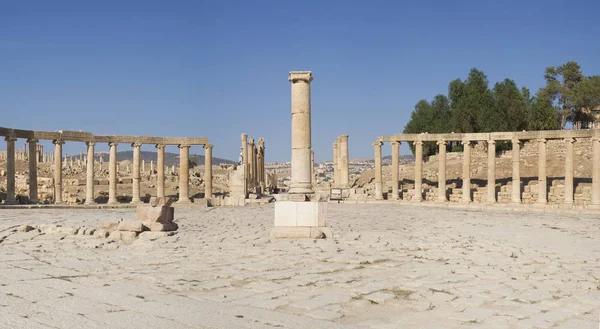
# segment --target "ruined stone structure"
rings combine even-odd
[[[53,132],[10,129],[0,127],[0,136],[4,136],[7,146],[7,193],[6,204],[15,204],[15,156],[20,153],[15,151],[15,143],[19,138],[26,139],[29,145],[29,154],[40,152],[37,144],[39,140],[52,140],[55,148],[52,158],[54,162],[54,203],[59,204],[63,203],[62,197],[63,181],[62,175],[65,159],[62,154],[62,147],[65,142],[83,142],[87,144],[86,168],[86,196],[85,205],[95,204],[94,195],[94,167],[95,157],[94,148],[97,143],[106,143],[110,146],[109,159],[109,193],[108,204],[117,204],[117,145],[122,144],[130,144],[133,149],[133,175],[132,184],[133,194],[131,204],[141,203],[140,188],[140,147],[144,144],[152,144],[157,146],[157,196],[164,197],[164,150],[167,145],[176,145],[180,148],[179,195],[178,204],[192,203],[189,196],[189,148],[193,145],[203,145],[206,150],[205,157],[205,197],[209,199],[212,195],[212,145],[208,144],[208,139],[204,137],[179,138],[163,137],[129,136],[116,136],[96,135],[86,132],[62,131]],[[40,156],[28,157],[29,165],[29,197],[30,203],[38,203],[37,186],[37,164]],[[74,157],[69,157],[70,166],[74,165]],[[83,156],[81,153],[78,160],[82,161]],[[100,163],[104,162],[100,157]]]
[[[255,143],[255,139],[251,137],[248,140],[248,135],[242,132],[241,137],[241,167],[244,171],[244,176],[246,187],[246,193],[253,193],[260,194],[265,190],[266,186],[265,163],[265,141],[262,137],[258,139],[258,143]]]
[[[561,141],[565,156],[563,200],[559,203],[571,206],[574,202],[574,144],[591,142],[592,164],[591,207],[600,207],[600,130],[561,130],[559,131],[535,131],[456,134],[399,134],[391,136],[378,137],[374,144],[375,164],[375,199],[384,200],[384,192],[382,186],[381,147],[385,141],[392,145],[392,191],[387,196],[387,200],[397,200],[401,197],[398,187],[399,146],[401,142],[412,142],[415,147],[415,167],[414,190],[408,192],[410,200],[417,202],[430,198],[428,192],[423,190],[423,142],[436,142],[439,148],[438,158],[439,162],[438,186],[434,199],[439,202],[454,201],[469,203],[482,200],[490,204],[499,202],[507,193],[511,204],[529,203],[532,195],[530,186],[524,187],[520,175],[520,151],[525,141],[536,143],[539,155],[536,200],[531,201],[538,205],[546,205],[549,201],[548,190],[555,188],[548,185],[546,147],[548,141]],[[446,188],[446,147],[449,142],[460,142],[463,146],[462,189],[458,191]],[[496,148],[496,141],[510,141],[512,145],[512,180],[509,191],[503,188],[498,189],[495,176]],[[471,151],[475,142],[485,142],[487,146],[487,184],[485,191],[473,190],[471,182]],[[528,200],[523,200],[525,195]]]
[[[348,140],[349,135],[342,135],[337,137],[333,145],[334,151],[334,182],[333,186],[340,188],[345,188],[349,187],[349,163]]]

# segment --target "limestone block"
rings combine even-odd
[[[117,220],[103,220],[98,227],[98,229],[103,229],[108,231],[112,231],[117,230],[121,221]]]
[[[327,214],[327,202],[304,202],[280,201],[275,203],[275,226],[288,226],[295,227],[299,226],[312,227],[323,227],[327,226],[326,222]]]
[[[141,222],[145,224],[156,223],[169,223],[173,222],[174,214],[174,207],[154,206],[150,204],[142,204],[137,207],[136,212],[137,219]]]
[[[93,234],[95,234],[93,235],[100,238],[104,238],[108,237],[110,232],[104,229],[96,229]]]
[[[118,226],[118,230],[120,231],[141,232],[144,230],[144,226],[141,222],[131,221],[121,221]]]
[[[151,223],[145,223],[144,226],[148,228],[151,231],[156,232],[160,232],[175,231],[178,229],[178,225],[174,222],[164,223],[155,222]]]
[[[152,197],[149,202],[152,207],[162,206],[165,207],[170,207],[174,201],[174,199],[169,197]]]
[[[331,236],[330,232],[327,227],[323,227],[319,228],[315,227],[294,227],[290,226],[284,227],[277,227],[277,226],[272,229],[270,233],[270,237],[275,238],[311,238],[315,239],[324,238]]]

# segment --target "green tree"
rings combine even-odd
[[[484,131],[490,132],[497,131],[518,131],[526,129],[526,104],[525,99],[517,87],[516,83],[512,80],[506,78],[504,81],[496,83],[493,90],[493,106],[490,108],[485,117]]]
[[[470,72],[467,80],[463,82],[459,79],[452,81],[449,86],[449,98],[451,102],[452,119],[451,122],[455,132],[467,133],[474,132],[480,132],[484,123],[485,114],[490,111],[493,103],[492,94],[488,87],[488,82],[487,77],[483,71],[473,68]]]
[[[569,121],[573,123],[574,128],[580,128],[582,123],[580,120],[584,118],[581,107],[580,108],[576,102],[578,85],[585,79],[578,63],[570,61],[560,66],[546,68],[545,74],[546,86],[540,90],[539,96],[547,101],[549,100],[556,108],[560,122],[560,125],[563,129]]]

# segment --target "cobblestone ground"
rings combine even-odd
[[[18,225],[57,223],[70,227],[95,226],[103,219],[135,218],[134,210],[0,210],[0,328],[393,328],[598,328],[600,307],[600,221],[597,216],[448,209],[405,205],[347,205],[330,204],[329,221],[335,236],[325,240],[272,240],[267,236],[273,222],[273,205],[238,208],[175,209],[180,231],[174,236],[155,239],[139,238],[132,243],[115,242],[90,236],[15,232]]]

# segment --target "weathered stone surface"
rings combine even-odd
[[[121,221],[117,220],[103,220],[98,227],[100,229],[102,229],[110,231],[117,230]]]
[[[123,221],[119,223],[118,230],[121,231],[141,232],[145,229],[143,223],[139,222],[131,221]]]
[[[36,229],[30,225],[24,224],[17,229],[18,232],[28,232]]]
[[[174,231],[178,229],[178,225],[174,222],[166,223],[159,223],[155,222],[153,223],[145,223],[144,226],[148,228],[151,231]]]
[[[153,206],[150,204],[142,204],[137,207],[136,212],[137,219],[141,222],[145,224],[156,223],[171,223],[174,218],[174,208],[165,206]]]

